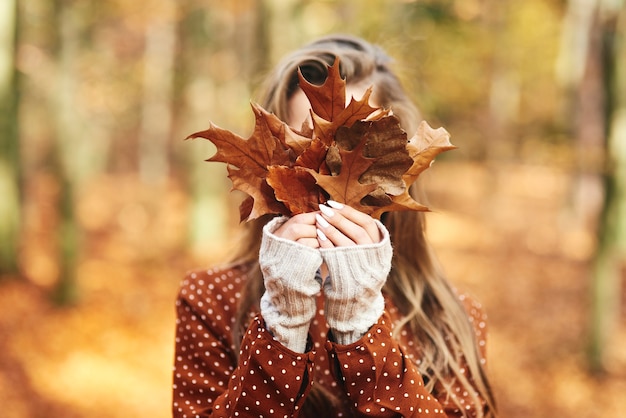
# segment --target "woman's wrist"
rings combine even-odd
[[[391,259],[393,254],[387,230],[382,226],[381,230],[383,238],[380,242],[371,244],[347,247],[338,247],[321,250],[322,257],[328,268],[330,277],[324,284],[326,303],[325,307],[326,317],[338,344],[349,344],[359,339],[373,325],[378,321],[384,310],[384,299],[382,293],[382,288],[386,280],[391,267]]]
[[[315,297],[321,289],[320,283],[315,280],[317,270],[323,261],[318,250],[297,243],[291,240],[278,237],[271,232],[277,229],[287,218],[278,218],[265,225],[259,256],[259,262],[264,279],[265,291],[260,302],[261,313],[268,329],[279,342],[291,350],[297,352],[304,352],[310,323],[316,312],[316,301]]]

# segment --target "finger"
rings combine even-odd
[[[334,244],[330,241],[326,235],[322,230],[318,228],[317,230],[318,242],[320,248],[334,248]]]
[[[343,232],[343,231],[332,225],[328,222],[326,217],[318,214],[317,219],[317,226],[319,230],[323,233],[334,246],[353,246],[358,244]],[[351,222],[344,219],[344,224]],[[353,224],[355,228],[359,228],[357,226]]]
[[[287,222],[294,223],[313,225],[314,225],[316,221],[314,212],[306,212],[308,213],[303,213],[292,216]]]
[[[374,242],[370,236],[366,229],[347,218],[339,211],[330,208],[324,205],[320,205],[320,209],[322,213],[322,219],[330,225],[326,227],[318,218],[318,224],[322,225],[322,230],[331,241],[337,246],[345,246],[361,244],[370,244]]]
[[[339,212],[346,218],[360,226],[366,231],[372,242],[380,242],[382,237],[379,229],[372,217],[351,207],[332,200],[328,200],[327,205]]]
[[[300,239],[312,238],[316,238],[316,229],[314,225],[296,224],[290,224],[280,228],[275,231],[274,234],[279,237],[291,240],[296,241]]]
[[[317,237],[316,232],[316,222],[314,213],[306,213],[294,216],[281,225],[274,233],[275,236],[295,241],[308,238],[316,240]]]
[[[312,248],[319,248],[320,244],[317,238],[301,238],[295,241],[298,243]]]

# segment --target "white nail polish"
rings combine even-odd
[[[325,241],[327,240],[327,238],[325,234],[319,229],[316,229],[317,236],[318,236],[320,240]]]
[[[344,205],[336,201],[332,200],[328,200],[327,203],[330,207],[340,210],[341,209],[345,206]]]
[[[328,222],[328,221],[318,214],[315,215],[317,223],[319,224],[324,228],[326,228],[331,225]]]
[[[334,216],[334,211],[327,206],[323,205],[325,204],[320,204],[319,207],[322,213],[327,216],[330,217]]]

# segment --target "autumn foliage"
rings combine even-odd
[[[390,110],[370,106],[369,101],[372,89],[368,89],[360,100],[352,98],[346,106],[346,81],[340,76],[338,59],[328,70],[328,77],[322,85],[312,85],[299,73],[300,86],[310,102],[312,127],[305,123],[299,132],[256,104],[251,104],[256,119],[253,134],[247,139],[211,124],[209,129],[192,134],[188,138],[205,138],[217,147],[217,153],[206,161],[225,162],[234,188],[249,195],[240,206],[241,221],[254,219],[266,214],[292,215],[318,210],[318,205],[330,199],[347,204],[378,219],[383,212],[408,210],[424,211],[429,209],[414,200],[409,193],[409,187],[440,153],[455,148],[450,142],[448,133],[444,128],[433,129],[423,121],[415,134],[410,139]]]

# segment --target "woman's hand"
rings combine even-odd
[[[380,231],[373,218],[353,208],[331,200],[327,202],[328,206],[320,203],[320,212],[315,214],[315,226],[317,229],[317,239],[319,247],[324,248],[328,248],[372,244],[380,242],[382,237]]]
[[[320,248],[316,231],[316,213],[310,212],[296,215],[290,218],[272,233],[276,236],[293,241],[312,248]]]
[[[340,344],[350,344],[361,338],[380,317],[384,310],[384,298],[382,294],[382,288],[390,271],[393,252],[388,231],[382,223],[350,207],[329,200],[328,206],[320,205],[321,214],[316,214],[316,224],[321,255],[330,276],[323,282],[326,318],[336,342]]]
[[[323,261],[315,237],[314,214],[309,216],[296,216],[290,219],[278,216],[265,225],[259,253],[259,264],[264,279],[265,291],[260,300],[260,309],[266,325],[276,339],[289,349],[298,352],[304,352],[310,323],[316,312],[316,296],[321,289],[321,283],[316,280],[316,273]]]

